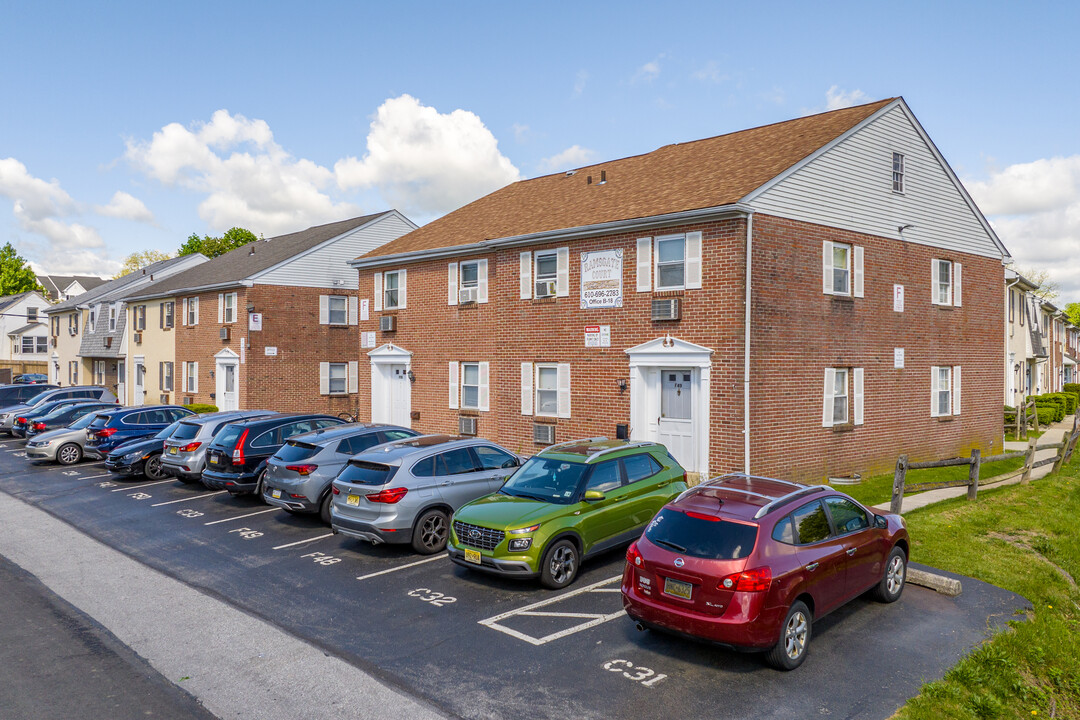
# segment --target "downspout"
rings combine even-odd
[[[1005,289],[1004,315],[1005,337],[1004,347],[1006,372],[1010,374],[1016,374],[1012,366],[1012,362],[1009,358],[1009,342],[1011,335],[1011,329],[1008,315],[1011,296],[1011,289],[1019,283],[1021,278],[1018,273],[1016,280],[1006,284]],[[1006,388],[1010,385],[1010,377],[1006,376]],[[1015,397],[1007,399],[1007,405],[1011,402],[1015,402]]]
[[[752,266],[752,259],[753,211],[748,211],[746,218],[746,259],[745,264],[746,270],[744,310],[744,365],[743,369],[744,419],[744,473],[750,475],[750,379],[751,357],[750,349],[751,335]]]

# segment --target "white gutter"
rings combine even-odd
[[[347,261],[354,268],[377,267],[493,251],[499,248],[558,241],[565,239],[577,239],[621,231],[643,229],[676,223],[687,223],[715,217],[747,214],[753,212],[752,208],[741,203],[698,209],[642,218],[628,219],[577,227],[483,240],[475,243],[393,254],[368,258],[364,256]]]
[[[752,258],[753,210],[748,210],[746,218],[746,266],[744,322],[744,365],[743,369],[744,419],[744,473],[750,475],[750,375],[751,361],[750,346],[751,338]]]

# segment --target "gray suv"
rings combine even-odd
[[[354,423],[318,430],[293,437],[268,460],[263,497],[265,502],[292,512],[319,513],[324,522],[330,524],[331,483],[351,457],[383,443],[418,436],[417,432],[400,426],[362,423]]]
[[[273,411],[261,410],[248,410],[244,411],[225,411],[201,414],[184,419],[170,437],[164,441],[164,450],[162,456],[162,472],[189,484],[198,483],[206,463],[206,452],[208,446],[218,432],[228,423],[263,416],[273,415]]]
[[[15,418],[28,409],[37,407],[46,402],[71,399],[80,399],[89,401],[100,400],[106,402],[116,402],[116,396],[103,386],[73,386],[49,389],[26,400],[21,404],[16,404],[0,409],[0,433],[12,435]],[[25,386],[32,388],[41,386]]]
[[[411,543],[414,550],[422,554],[431,554],[444,550],[448,537],[450,515],[466,503],[497,491],[522,462],[518,456],[488,440],[437,435],[426,435],[386,444],[356,456],[349,460],[332,485],[331,525],[334,532],[376,543]]]

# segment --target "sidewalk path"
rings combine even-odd
[[[907,512],[952,498],[966,496],[967,487],[948,487],[903,497],[902,512]],[[1048,427],[1038,439],[1037,444],[1059,443],[1072,428],[1073,419],[1070,415],[1064,420]],[[1003,480],[999,480],[1013,473],[1007,474],[979,481],[979,487],[996,487],[1020,483],[1020,475]],[[1032,471],[1031,480],[1041,479],[1051,472],[1053,465],[1047,464]],[[1024,451],[1027,447],[1026,441],[1004,443],[1005,452]],[[1036,452],[1036,461],[1054,457],[1057,452],[1054,448]],[[890,508],[890,501],[873,506],[876,509],[888,512]]]

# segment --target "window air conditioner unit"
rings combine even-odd
[[[105,347],[107,348],[111,348],[113,340],[112,336],[105,338]]]
[[[554,444],[555,438],[555,425],[533,423],[533,435],[534,443],[548,445]]]
[[[222,326],[219,333],[221,341],[226,341],[230,340],[230,328],[227,326]]]
[[[537,281],[535,284],[535,295],[537,298],[550,297],[554,297],[556,294],[556,281]]]
[[[468,287],[459,289],[459,304],[466,304],[478,302],[478,287]]]
[[[135,332],[133,338],[134,336],[134,342],[137,344],[141,344],[142,340],[142,333],[140,332]]]
[[[161,393],[159,397],[160,397],[160,404],[169,404],[169,394],[167,393]]]
[[[459,417],[459,435],[464,435],[475,436],[477,433],[477,418],[473,417]]]
[[[680,302],[678,297],[671,298],[653,299],[651,302],[651,319],[655,321],[680,320]]]
[[[380,316],[380,331],[385,332],[394,332],[396,325],[395,316],[391,315]]]
[[[182,400],[182,404],[185,405],[190,405],[194,404],[194,398],[191,396],[185,396]]]
[[[74,336],[78,333],[75,327],[71,326],[69,326],[69,335]]]

